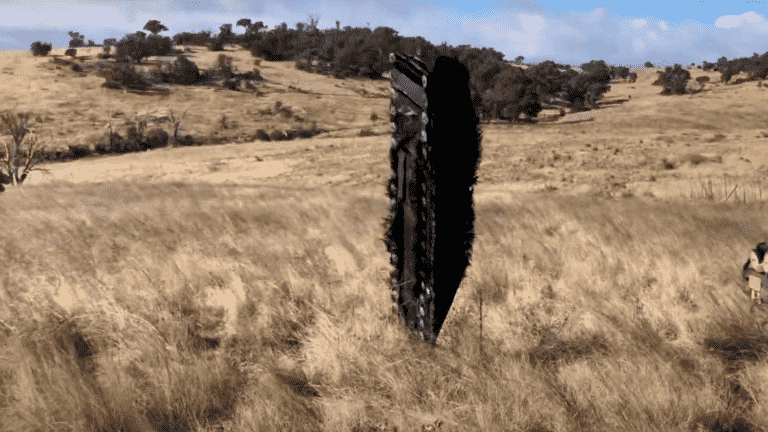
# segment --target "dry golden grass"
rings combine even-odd
[[[356,137],[375,111],[385,127],[388,100],[364,98],[355,89],[386,85],[337,81],[292,70],[289,63],[262,62],[263,72],[278,84],[306,78],[309,90],[325,94],[317,101],[303,94],[268,92],[263,104],[240,94],[182,87],[169,97],[204,105],[217,116],[201,119],[202,127],[224,115],[271,106],[273,101],[315,112],[318,124],[336,132],[306,140],[170,149],[47,165],[51,173],[0,194],[0,252],[4,270],[0,301],[0,431],[193,430],[419,431],[428,424],[442,431],[668,431],[768,429],[767,338],[760,313],[750,313],[739,272],[750,247],[766,238],[765,209],[760,197],[766,167],[759,95],[734,96],[739,87],[713,87],[692,99],[656,96],[645,74],[634,84],[616,84],[606,100],[633,100],[534,126],[487,125],[476,200],[477,230],[474,258],[434,351],[410,342],[391,312],[387,281],[389,268],[381,224],[387,210],[388,137]],[[107,104],[132,113],[160,100],[120,92],[99,95],[100,87],[76,102],[62,90],[59,99],[27,98],[26,109],[52,118],[45,127],[68,128],[72,104],[81,103],[80,119],[103,114]],[[240,116],[240,128],[263,128],[262,118]],[[92,79],[62,78],[67,87]],[[32,58],[18,53],[16,71]],[[323,86],[352,89],[337,96]]]

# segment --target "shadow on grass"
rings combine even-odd
[[[606,354],[608,351],[608,344],[604,336],[599,334],[592,335],[586,338],[572,339],[568,340],[561,338],[551,331],[544,334],[538,347],[534,348],[529,354],[531,364],[535,366],[558,366],[563,364],[567,364],[575,360],[595,355]]]

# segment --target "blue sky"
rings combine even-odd
[[[231,23],[236,34],[244,31],[234,25],[241,17],[263,22],[270,28],[285,21],[292,29],[299,22],[309,22],[309,15],[319,17],[319,28],[333,28],[337,19],[344,26],[390,26],[404,36],[421,36],[435,44],[468,45],[495,48],[511,60],[522,54],[528,63],[550,60],[575,66],[598,58],[615,65],[638,66],[649,60],[656,65],[687,64],[704,60],[713,62],[723,55],[730,59],[768,51],[768,1],[740,0],[688,0],[682,1],[634,0],[599,4],[580,0],[501,1],[377,0],[326,0],[306,2],[291,0],[252,1],[180,0],[137,1],[83,0],[58,1],[42,0],[0,0],[0,50],[28,50],[31,43],[37,40],[50,42],[56,47],[67,46],[69,30],[75,31],[98,43],[109,37],[118,38],[141,29],[148,20],[157,19],[171,30],[162,34],[170,36],[181,31],[211,30],[214,34],[222,24]]]

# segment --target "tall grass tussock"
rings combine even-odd
[[[509,202],[485,200],[477,204],[477,236],[473,260],[435,350],[410,342],[390,310],[387,277],[389,266],[379,230],[386,201],[344,189],[299,190],[171,183],[160,185],[121,182],[95,185],[52,183],[7,191],[0,198],[0,253],[6,269],[0,295],[0,431],[73,430],[222,430],[350,431],[383,430],[415,431],[428,424],[450,431],[502,430],[595,431],[634,430],[761,430],[768,427],[765,354],[768,341],[740,288],[739,268],[745,251],[767,234],[758,228],[765,208],[727,203],[653,203],[633,198],[617,201],[541,196]],[[340,245],[350,253],[352,272],[339,273],[325,252],[329,245]]]

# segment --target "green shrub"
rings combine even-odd
[[[51,43],[45,43],[38,41],[31,43],[31,50],[34,56],[47,56],[52,49]]]
[[[701,76],[696,78],[696,81],[703,85],[704,84],[709,82],[710,81],[710,77],[708,76]]]
[[[658,80],[663,88],[661,94],[665,95],[676,94],[680,95],[682,94],[686,94],[687,83],[691,76],[689,70],[682,68],[680,64],[675,64],[674,67],[666,67],[663,73],[660,74]]]
[[[202,79],[199,69],[196,64],[182,55],[178,55],[172,64],[171,71],[172,78],[175,83],[183,85],[192,85],[200,81]]]
[[[65,51],[65,55],[68,56],[72,57],[76,57],[77,53],[77,50],[74,48],[70,48]]]
[[[126,64],[118,64],[106,69],[102,73],[102,77],[105,77],[105,83],[101,85],[108,88],[119,89],[125,87],[137,88],[149,87],[149,84],[143,76],[130,65]]]
[[[224,49],[224,43],[222,39],[219,37],[215,37],[213,41],[208,44],[208,47],[210,51],[223,51]]]
[[[107,38],[109,39],[104,39],[103,44],[103,50],[105,53],[109,53],[111,51],[111,47],[116,45],[117,43],[117,39],[115,38]]]
[[[171,38],[158,35],[150,35],[146,37],[144,42],[146,48],[147,56],[159,56],[166,55],[172,52],[173,48],[173,43]]]
[[[233,59],[232,56],[228,56],[224,54],[219,54],[217,60],[217,71],[225,77],[231,77],[234,73],[232,63]]]
[[[137,33],[125,35],[121,40],[116,43],[116,57],[122,60],[131,59],[139,64],[142,59],[150,55],[152,55],[146,42],[146,38],[143,32],[135,32]]]

